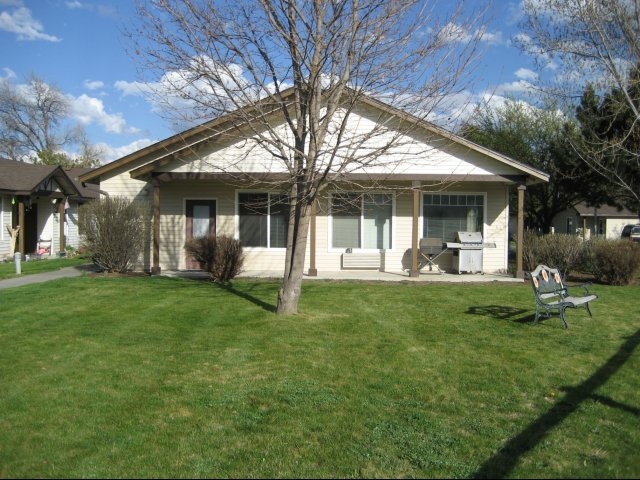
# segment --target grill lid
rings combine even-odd
[[[464,244],[482,244],[483,241],[481,232],[460,231],[456,233],[455,241]]]

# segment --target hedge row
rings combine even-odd
[[[565,234],[551,234],[539,236],[531,232],[525,232],[523,250],[523,266],[526,271],[532,271],[537,265],[542,264],[559,269],[565,276],[575,272],[589,273],[594,275],[597,281],[613,285],[627,285],[638,276],[640,269],[640,244],[624,239],[609,240],[596,237],[586,241],[577,236]]]

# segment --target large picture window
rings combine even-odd
[[[391,194],[371,193],[342,193],[332,195],[331,200],[332,232],[332,248],[341,248],[388,249],[392,248],[392,232],[393,198]]]
[[[288,227],[289,207],[288,196],[283,194],[274,194],[259,192],[238,193],[239,238],[243,246],[248,247],[286,248]]]
[[[440,238],[444,242],[454,241],[456,232],[462,231],[483,232],[484,196],[472,194],[424,194],[423,199],[423,238]]]

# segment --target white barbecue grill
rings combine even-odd
[[[478,272],[483,274],[483,252],[484,248],[496,248],[495,243],[491,243],[483,242],[482,235],[480,232],[469,232],[461,231],[456,233],[454,242],[446,242],[446,248],[453,251],[453,270],[460,274],[463,272],[474,273]]]

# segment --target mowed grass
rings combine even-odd
[[[0,280],[17,277],[17,276],[33,274],[57,270],[64,267],[77,266],[84,265],[91,261],[86,258],[78,255],[73,257],[51,258],[46,258],[39,260],[32,259],[28,261],[20,261],[20,274],[16,274],[16,266],[14,261],[4,262],[0,262]]]
[[[569,330],[564,330],[557,316],[532,326],[533,297],[528,284],[439,284],[309,281],[304,283],[299,316],[281,317],[274,314],[278,282],[243,278],[225,286],[179,278],[85,276],[0,291],[0,477],[270,478],[276,477],[581,478],[637,478],[640,474],[640,344],[639,287],[594,286],[593,319],[583,310],[568,311]]]

